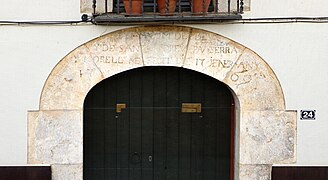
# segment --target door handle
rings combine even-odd
[[[152,157],[151,154],[148,158],[149,162],[152,162]]]

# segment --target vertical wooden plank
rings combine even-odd
[[[104,123],[104,111],[101,109],[88,109],[84,110],[85,114],[85,118],[84,119],[86,120],[84,124],[85,129],[84,138],[84,168],[89,170],[88,171],[84,171],[85,173],[84,175],[86,178],[89,177],[87,173],[91,173],[90,177],[96,177],[101,180],[104,179]]]
[[[216,162],[217,172],[216,177],[219,177],[223,179],[229,180],[230,178],[230,137],[231,121],[230,111],[231,95],[227,88],[222,84],[217,88],[217,115],[218,119],[217,124],[217,149]]]
[[[230,121],[231,119],[230,128],[230,180],[234,180],[234,176],[235,152],[235,119],[235,104],[234,99],[232,95],[233,94],[229,94],[231,95],[231,100],[230,105],[231,103],[230,110]]]
[[[100,83],[94,87],[90,92],[85,102],[84,111],[84,126],[83,131],[84,131],[83,135],[84,141],[83,145],[84,157],[83,155],[84,161],[84,169],[83,173],[86,180],[96,178],[100,180],[104,180],[104,161],[105,157],[104,150],[104,111],[100,108],[104,107],[104,83]]]
[[[141,119],[141,109],[142,89],[142,79],[141,74],[142,76],[140,69],[136,69],[138,70],[131,71],[129,72],[130,82],[130,100],[129,104],[130,114],[130,136],[129,140],[130,146],[129,150],[130,158],[130,171],[129,169],[130,176],[130,180],[141,180],[141,166],[142,161],[141,138],[141,126],[142,128]]]
[[[130,157],[129,150],[129,129],[130,125],[129,116],[129,108],[125,109],[120,113],[117,113],[117,160],[118,158],[117,165],[117,178],[121,180],[128,180],[129,178],[129,155]],[[119,74],[117,77],[117,103],[124,104],[126,104],[128,108],[129,106],[129,97],[130,89],[129,78],[125,73],[123,74]]]
[[[166,95],[167,101],[167,125],[166,134],[167,140],[166,144],[167,150],[166,157],[167,171],[167,175],[166,179],[173,180],[178,180],[179,160],[179,123],[179,86],[179,75],[178,68],[167,68],[167,77],[166,81],[167,87]]]
[[[215,163],[216,151],[216,129],[217,115],[216,117],[217,111],[216,107],[217,103],[217,99],[216,90],[218,82],[215,80],[211,78],[208,77],[204,79],[204,100],[202,104],[202,112],[203,116],[202,120],[204,123],[204,176],[204,180],[214,180],[215,178],[215,173],[216,167],[215,169],[216,161]]]
[[[105,179],[117,179],[117,122],[115,117],[116,115],[116,98],[117,94],[116,93],[117,79],[115,75],[114,77],[104,80],[104,98],[105,102],[104,107],[105,115],[104,120],[105,130],[104,135],[105,133]]]
[[[38,167],[26,167],[26,180],[51,180],[51,168],[50,166],[46,167],[42,167],[36,166]],[[25,180],[22,178],[18,180]],[[2,177],[1,174],[0,177]],[[10,179],[13,180],[15,179]]]
[[[191,102],[191,94],[192,80],[190,71],[184,70],[186,69],[181,69],[179,76],[179,81],[180,85],[179,90],[179,102],[180,112],[179,123],[180,121],[179,128],[179,180],[189,180],[191,179],[190,174],[191,176],[191,158],[190,160],[191,154],[191,114],[187,113],[181,113],[181,104]]]
[[[302,166],[296,166],[292,167],[287,166],[283,167],[272,167],[272,180],[326,180],[328,176],[328,167],[326,166]]]
[[[0,169],[0,179],[3,180],[51,180],[51,170],[50,166],[1,166]]]
[[[156,69],[156,71],[154,71],[154,159],[153,157],[154,163],[154,180],[161,180],[166,179],[166,160],[165,162],[166,156],[166,86],[166,76],[165,69],[161,68],[160,69]]]
[[[145,180],[152,180],[153,178],[153,164],[154,160],[153,147],[153,139],[154,141],[153,134],[153,103],[154,97],[153,99],[154,93],[153,95],[154,81],[154,74],[153,70],[149,68],[145,68],[142,72],[142,127],[142,179]]]
[[[0,174],[1,180],[26,180],[26,167],[1,167],[0,170]]]
[[[203,179],[203,160],[204,150],[203,152],[204,137],[203,122],[202,117],[200,113],[194,113],[192,114],[191,131],[191,135],[192,133],[191,140],[191,179],[194,180],[199,180]],[[203,85],[203,80],[201,77],[199,73],[193,72],[192,75],[192,102],[197,103],[203,102],[202,101],[204,92]]]

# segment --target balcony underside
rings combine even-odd
[[[209,13],[203,14],[193,15],[189,13],[183,14],[179,14],[166,16],[162,16],[158,14],[149,13],[151,14],[144,13],[143,15],[139,16],[128,16],[124,14],[120,14],[106,13],[108,14],[95,15],[93,18],[93,23],[100,25],[119,24],[125,23],[126,24],[147,24],[170,23],[206,23],[219,22],[233,20],[238,20],[242,18],[243,17],[239,14],[227,13],[219,13],[221,14],[213,13]]]

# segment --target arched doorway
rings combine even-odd
[[[226,85],[213,78],[195,71],[177,67],[143,67],[121,73],[104,80],[91,89],[84,102],[83,149],[83,180],[127,179],[152,180],[160,179],[177,180],[191,179],[214,180],[218,179],[227,180],[233,179],[234,135],[234,104],[231,92]]]
[[[101,81],[132,69],[153,66],[163,66],[180,67],[199,72],[226,84],[233,93],[236,107],[235,156],[235,179],[241,180],[256,179],[271,179],[271,168],[273,164],[295,163],[296,159],[296,122],[297,116],[296,111],[286,110],[283,92],[278,79],[274,72],[266,62],[252,50],[232,40],[218,34],[197,28],[173,26],[148,26],[129,28],[110,33],[85,43],[68,54],[55,66],[44,85],[40,99],[40,108],[36,111],[28,111],[28,164],[50,164],[52,169],[52,179],[61,179],[82,180],[84,159],[83,158],[83,109],[85,98],[90,90]]]

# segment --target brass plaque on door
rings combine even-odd
[[[201,103],[182,103],[182,110],[180,110],[184,113],[200,113],[201,111]]]
[[[116,112],[118,113],[122,112],[123,111],[121,110],[126,108],[126,104],[117,104],[116,107]]]

